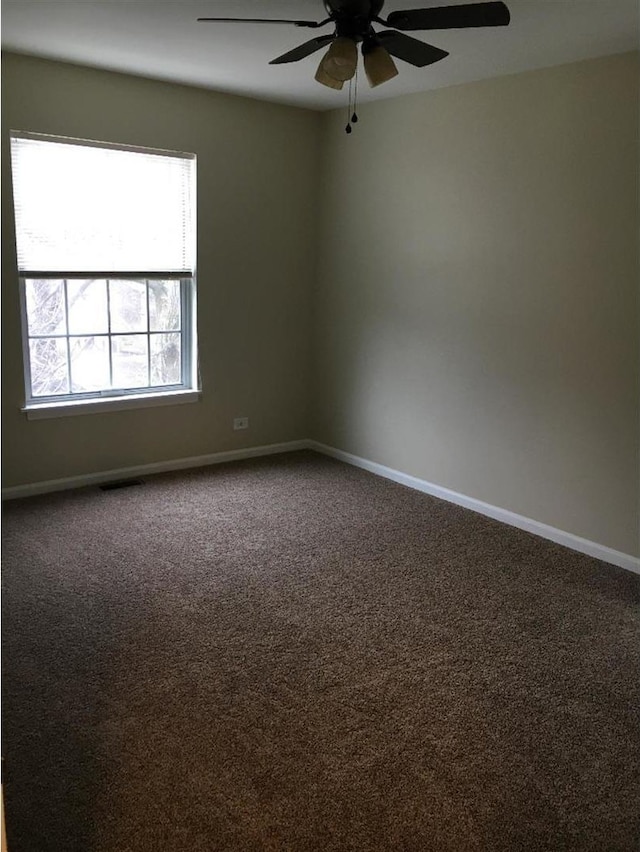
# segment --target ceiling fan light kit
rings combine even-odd
[[[328,45],[329,49],[323,57],[315,75],[316,82],[340,91],[345,82],[357,76],[357,46],[361,43],[365,73],[371,87],[378,86],[398,75],[398,71],[392,56],[416,67],[424,67],[446,58],[448,52],[407,35],[405,31],[507,26],[510,21],[510,13],[504,2],[479,2],[429,8],[391,11],[386,20],[380,16],[385,0],[322,0],[328,17],[322,21],[233,18],[198,18],[198,21],[288,24],[298,27],[315,29],[329,25],[333,25],[334,33],[313,38],[271,61],[274,65],[299,61]],[[382,31],[374,31],[374,23],[390,28]]]

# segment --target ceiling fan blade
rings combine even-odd
[[[335,39],[335,34],[331,34],[314,38],[302,44],[288,52],[270,61],[270,64],[280,64],[294,62],[298,61],[310,55],[323,47]]]
[[[330,22],[330,18],[322,22],[318,22],[299,20],[271,19],[227,18],[229,17],[198,17],[197,22],[228,22],[259,23],[282,24],[290,24],[299,27],[303,27],[316,28]]]
[[[425,30],[509,25],[510,13],[504,2],[485,2],[468,4],[391,12],[386,20],[387,25],[400,30]]]
[[[387,30],[376,34],[379,42],[389,53],[397,58],[417,67],[423,67],[434,63],[448,56],[448,52],[414,38],[392,30]]]

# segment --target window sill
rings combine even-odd
[[[116,411],[191,403],[197,402],[200,397],[200,390],[180,390],[151,395],[145,394],[106,398],[59,402],[51,402],[39,404],[31,404],[21,409],[29,420],[62,417]]]

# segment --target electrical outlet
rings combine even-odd
[[[233,421],[233,430],[244,430],[249,428],[249,417],[236,417]]]

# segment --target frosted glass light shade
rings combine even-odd
[[[325,57],[324,56],[319,65],[315,75],[315,80],[323,85],[338,90],[342,90],[344,83],[342,80],[337,80],[329,76],[324,69],[324,61]]]
[[[363,52],[365,73],[371,87],[375,87],[389,80],[398,75],[398,70],[392,58],[386,49],[380,46],[376,46],[370,50]]]
[[[351,79],[354,75],[357,67],[357,62],[358,56],[356,43],[352,39],[344,37],[338,37],[331,44],[321,63],[324,71],[328,76],[335,80],[344,81]]]

